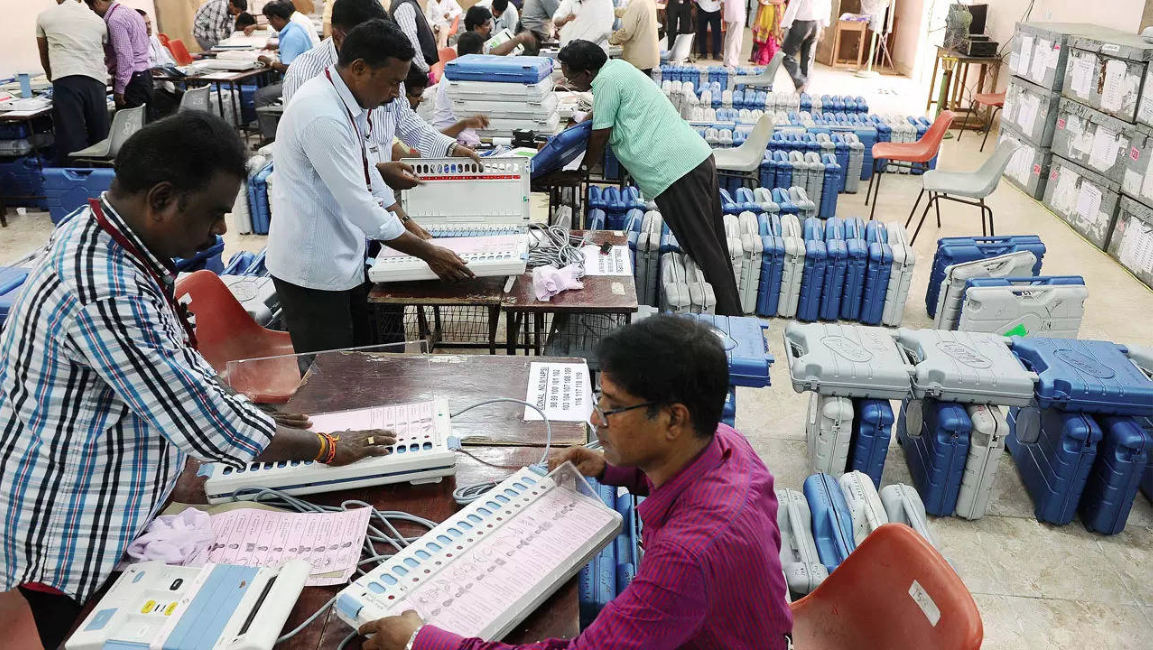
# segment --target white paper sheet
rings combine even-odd
[[[1014,153],[1010,161],[1007,171],[1009,175],[1023,185],[1028,184],[1028,179],[1029,165],[1033,157],[1033,148],[1026,146],[1020,146]]]
[[[535,404],[544,411],[551,421],[583,422],[588,419],[592,411],[592,389],[590,375],[586,364],[531,362],[526,401]],[[526,421],[543,419],[536,410],[525,407],[524,417]]]
[[[1016,74],[1027,77],[1029,76],[1034,44],[1032,35],[1021,35],[1021,41],[1020,54],[1017,60],[1017,65],[1014,71]]]
[[[1123,86],[1123,80],[1127,67],[1124,61],[1117,59],[1109,59],[1105,66],[1105,80],[1102,92],[1101,106],[1105,109],[1111,111],[1118,111],[1122,110]]]
[[[1123,265],[1139,273],[1153,273],[1153,225],[1147,224],[1135,218],[1131,218],[1122,245],[1120,253],[1120,260]]]
[[[1102,193],[1098,188],[1083,179],[1081,185],[1077,198],[1076,207],[1076,213],[1079,221],[1083,222],[1091,226],[1096,226],[1099,220],[1100,208],[1102,200]]]
[[[1148,199],[1153,199],[1153,161],[1146,162],[1146,171],[1141,185],[1140,194]]]
[[[217,539],[209,549],[205,561],[254,567],[277,567],[290,558],[302,559],[312,564],[313,572],[305,584],[309,586],[344,584],[354,572],[360,557],[371,512],[370,508],[355,508],[347,511],[326,513],[293,513],[243,508],[213,515],[210,522]]]
[[[1058,168],[1058,174],[1057,183],[1053,195],[1053,205],[1061,214],[1070,214],[1076,188],[1076,182],[1078,177],[1074,172],[1063,166]]]
[[[1137,172],[1131,169],[1125,169],[1123,178],[1122,187],[1124,193],[1133,196],[1139,196],[1141,191],[1142,181],[1142,176]]]
[[[1093,73],[1093,69],[1094,57],[1085,55],[1074,58],[1072,68],[1072,77],[1070,87],[1077,96],[1083,98],[1088,97],[1090,93]]]
[[[1039,102],[1038,97],[1022,95],[1017,118],[1017,122],[1024,134],[1031,135],[1034,127],[1039,107]]]
[[[627,246],[613,246],[608,255],[601,254],[600,246],[590,245],[582,248],[585,261],[585,276],[633,276],[633,271]]]
[[[1051,49],[1052,45],[1051,41],[1044,39],[1038,39],[1035,52],[1033,57],[1030,75],[1033,81],[1039,84],[1043,82],[1050,59],[1048,54]]]
[[[1105,172],[1115,164],[1117,158],[1118,136],[1112,131],[1102,126],[1098,126],[1093,138],[1090,155],[1090,166],[1099,171]]]

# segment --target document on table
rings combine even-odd
[[[313,569],[306,586],[346,584],[355,570],[361,554],[371,512],[370,508],[357,508],[340,512],[310,513],[295,513],[243,508],[213,515],[210,520],[216,541],[209,547],[205,561],[254,567],[277,567],[290,559],[301,559],[310,563]]]
[[[1105,80],[1102,92],[1101,107],[1110,111],[1118,111],[1122,110],[1123,86],[1123,80],[1127,67],[1125,62],[1117,59],[1109,59],[1105,66]]]
[[[633,271],[627,246],[612,246],[608,254],[602,254],[600,246],[592,245],[582,247],[585,263],[585,276],[633,276]]]
[[[592,411],[592,388],[587,363],[559,363],[531,362],[526,400],[543,410],[550,421],[581,422],[587,421]],[[526,406],[524,416],[526,421],[543,419],[536,410]]]

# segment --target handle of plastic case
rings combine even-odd
[[[91,175],[93,170],[87,169],[65,169],[64,174],[69,180],[78,181],[85,179]]]

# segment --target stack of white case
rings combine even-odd
[[[764,244],[759,233],[759,223],[756,215],[752,212],[747,211],[741,213],[738,218],[739,233],[743,251],[742,271],[738,283],[742,306],[742,311],[746,314],[752,314],[755,310],[758,297],[758,290],[760,281]]]
[[[882,323],[887,326],[895,327],[902,323],[904,308],[912,281],[916,257],[913,248],[909,243],[906,231],[898,221],[887,224],[889,242],[893,255],[893,262],[883,310]]]
[[[1003,454],[1008,427],[1004,416],[998,407],[971,403],[966,409],[972,422],[972,430],[970,436],[970,445],[956,507],[957,516],[972,520],[982,518],[987,512],[1000,459]]]
[[[875,485],[869,476],[859,471],[852,471],[844,474],[839,480],[841,488],[852,517],[855,544],[859,546],[869,534],[889,521]]]
[[[636,276],[638,291],[638,301],[649,306],[658,306],[660,299],[660,288],[657,281],[660,264],[660,243],[663,227],[663,219],[659,212],[650,209],[643,217],[641,229],[637,243]]]
[[[475,115],[484,115],[489,118],[489,128],[476,131],[479,137],[509,136],[513,130],[529,130],[544,134],[553,134],[559,131],[560,125],[559,104],[551,77],[547,77],[533,84],[443,79],[441,83],[447,83],[447,94],[452,103],[453,112],[458,120]]]
[[[790,489],[777,489],[776,494],[778,505],[778,525],[781,535],[780,559],[789,592],[798,598],[812,592],[828,575],[828,570],[820,561],[811,526],[811,513],[807,500],[802,492]]]
[[[676,313],[690,313],[690,302],[689,289],[681,254],[675,253],[666,253],[660,257],[660,279],[661,285],[659,306],[661,311]]]
[[[744,249],[740,229],[738,215],[727,214],[723,217],[726,239],[726,245],[734,275],[734,280],[739,289],[744,268]]]
[[[692,313],[715,313],[716,301],[714,290],[711,284],[707,282],[706,278],[693,259],[687,254],[683,254],[683,262],[688,283]]]
[[[782,276],[782,282],[778,310],[778,315],[785,318],[795,317],[799,301],[801,285],[805,262],[806,249],[799,221],[796,215],[789,214],[781,216],[782,230],[782,236],[785,246],[785,252]]]
[[[957,329],[967,280],[974,278],[995,277],[1028,277],[1033,275],[1032,269],[1036,263],[1036,257],[1030,251],[1022,251],[996,257],[948,266],[941,284],[934,322],[934,329],[953,330]]]
[[[823,472],[838,478],[844,473],[847,463],[854,411],[852,402],[850,398],[822,395],[814,392],[810,394],[809,410],[806,425],[807,450],[811,472]]]

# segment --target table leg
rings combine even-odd
[[[516,312],[509,309],[506,313],[506,354],[512,356],[516,354],[516,348],[518,327],[516,321]]]
[[[423,340],[429,340],[431,339],[427,316],[422,305],[417,305],[416,310],[418,333],[418,337]],[[403,312],[400,317],[403,324]],[[432,352],[431,348],[428,352]]]
[[[230,89],[232,92],[232,107],[234,116],[237,126],[237,128],[243,131],[245,126],[242,122],[240,107],[241,106],[240,95],[240,86],[235,80],[230,83]]]
[[[541,332],[543,328],[544,320],[544,314],[539,312],[534,314],[533,323],[533,346],[536,356],[541,356],[542,352],[541,345]]]
[[[930,86],[925,110],[926,114],[934,102],[934,91],[937,81],[936,75],[940,58],[939,52],[934,58],[933,69],[930,78]]]
[[[218,106],[220,113],[221,119],[225,119],[226,114],[224,109],[223,100],[223,92],[222,84],[218,82],[217,84],[217,92]]]
[[[433,348],[438,343],[443,340],[443,324],[440,311],[439,310],[439,306],[433,306],[434,324],[434,328],[432,334],[433,337],[432,342]]]
[[[490,355],[496,355],[496,335],[499,323],[500,310],[499,306],[489,306],[489,349]]]

